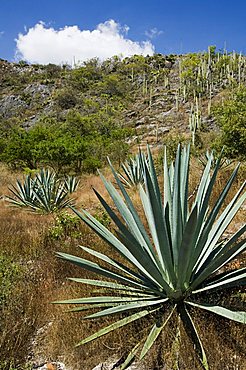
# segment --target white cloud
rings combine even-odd
[[[0,31],[0,38],[4,35],[4,31]]]
[[[163,31],[157,29],[157,28],[153,28],[147,31],[145,31],[145,35],[149,38],[152,39],[164,33],[163,32]]]
[[[46,27],[43,22],[39,22],[33,27],[27,30],[25,34],[19,34],[16,40],[17,49],[16,54],[18,59],[23,59],[29,62],[45,64],[52,63],[58,64],[63,63],[67,63],[72,64],[74,60],[79,61],[84,61],[94,57],[98,57],[103,60],[114,55],[121,55],[124,57],[136,54],[151,55],[154,53],[154,46],[150,41],[136,42],[127,38],[126,35],[129,29],[127,26],[122,27],[112,19],[98,25],[95,30],[81,30],[76,26],[67,26],[61,29],[57,30],[51,27]]]

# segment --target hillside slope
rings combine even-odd
[[[77,141],[73,143],[73,147],[78,146],[83,153],[82,157],[78,159],[74,152],[69,151],[70,160],[63,164],[69,166],[76,160],[78,165],[72,167],[77,171],[98,167],[109,153],[121,162],[129,149],[126,143],[133,147],[148,143],[159,145],[168,140],[168,133],[182,134],[197,142],[201,147],[204,140],[200,140],[199,133],[217,131],[218,127],[211,112],[214,102],[222,102],[225,96],[234,89],[246,84],[246,57],[235,53],[217,53],[214,47],[209,47],[208,52],[178,56],[157,54],[151,57],[134,56],[123,60],[115,57],[100,63],[96,58],[72,69],[68,66],[43,65],[29,65],[22,61],[18,63],[10,63],[0,59],[0,144],[3,155],[1,159],[13,165],[35,168],[37,165],[54,164],[55,160],[45,163],[43,156],[29,152],[29,162],[19,152],[9,156],[9,152],[13,152],[13,148],[8,148],[8,139],[12,142],[23,140],[23,132],[27,132],[38,126],[46,130],[35,136],[35,142],[47,141],[51,127],[54,134],[50,140],[55,141],[59,137],[59,141],[56,145],[56,150],[67,152],[65,141],[73,142],[72,138],[77,137]],[[91,155],[97,160],[93,165],[85,166],[80,164]],[[52,157],[52,150],[46,146],[46,157]],[[70,137],[58,135],[57,131],[69,132]],[[118,153],[118,147],[124,148]]]

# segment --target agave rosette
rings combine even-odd
[[[144,183],[144,164],[148,166],[148,161],[145,155],[145,154],[140,151],[138,151],[140,152],[134,156],[136,157],[130,159],[124,163],[121,164],[122,169],[122,173],[117,174],[119,178],[123,185],[127,188],[137,187],[139,185]]]
[[[207,150],[204,154],[200,156],[199,161],[205,168],[208,161],[210,158],[211,156],[211,167],[214,168],[215,168],[217,161],[216,157],[215,156],[213,151],[211,151]],[[220,162],[220,168],[225,168],[231,165],[232,163],[232,161],[231,160],[226,158],[222,158]]]
[[[164,158],[164,192],[162,197],[150,151],[148,147],[148,167],[143,160],[144,176],[144,184],[139,190],[144,212],[148,225],[147,230],[114,168],[110,165],[121,193],[101,175],[102,180],[114,205],[114,210],[98,192],[94,190],[99,200],[117,227],[115,233],[111,232],[86,211],[80,212],[74,210],[81,219],[126,260],[125,264],[91,248],[81,247],[87,253],[98,259],[98,263],[80,257],[58,252],[58,256],[83,268],[102,276],[104,280],[76,278],[70,279],[77,282],[96,286],[106,289],[101,295],[56,302],[56,303],[77,304],[76,311],[99,309],[84,318],[91,319],[124,313],[123,317],[81,341],[78,345],[82,345],[143,317],[150,315],[156,319],[146,338],[142,339],[132,350],[120,368],[125,370],[139,352],[141,359],[145,356],[176,310],[186,329],[193,340],[203,367],[208,370],[208,362],[198,333],[190,313],[190,307],[196,307],[241,323],[246,323],[246,313],[229,309],[220,305],[200,301],[203,294],[234,287],[245,286],[246,267],[227,272],[220,272],[223,267],[244,251],[246,246],[245,237],[246,225],[242,226],[236,233],[227,239],[221,238],[246,198],[245,182],[227,206],[222,206],[238,171],[238,165],[233,172],[226,185],[213,206],[209,207],[209,203],[220,165],[220,157],[211,173],[211,156],[204,170],[193,201],[189,200],[189,146],[182,149],[178,147],[175,163],[168,165],[166,152]],[[167,303],[166,313],[164,308]]]
[[[23,183],[23,184],[17,179],[16,186],[12,185],[9,189],[13,195],[7,197],[8,201],[13,205],[17,207],[22,207],[27,208],[34,212],[50,213],[62,210],[67,207],[73,204],[73,200],[68,198],[68,191],[66,185],[57,180],[55,173],[47,169],[41,169],[39,173],[37,173],[33,179],[30,175],[27,175]]]

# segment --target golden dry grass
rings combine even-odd
[[[128,326],[87,345],[77,348],[73,347],[77,342],[107,324],[112,319],[85,321],[81,319],[81,314],[64,312],[67,307],[51,304],[52,301],[78,297],[87,296],[91,293],[91,287],[66,281],[66,277],[92,277],[93,275],[67,263],[61,261],[55,257],[55,250],[80,255],[84,254],[75,246],[80,244],[92,247],[106,254],[110,249],[83,224],[80,229],[81,237],[75,240],[65,236],[62,240],[55,241],[49,237],[49,230],[55,219],[51,216],[42,216],[28,213],[22,210],[13,209],[8,207],[5,201],[1,200],[0,215],[0,243],[1,253],[8,255],[22,266],[22,274],[14,287],[8,303],[4,309],[1,320],[0,361],[13,359],[21,368],[31,351],[51,362],[61,358],[72,370],[90,370],[99,363],[111,357],[118,357],[132,347],[142,335],[146,333],[146,326],[150,327],[151,322],[144,320]],[[244,370],[246,366],[245,346],[246,336],[245,329],[240,325],[196,310],[193,317],[196,323],[207,353],[209,362],[212,370]],[[153,370],[162,369],[165,363],[168,369],[191,370],[197,370],[201,369],[192,344],[181,327],[181,344],[178,352],[172,344],[176,333],[175,318],[160,338],[145,361],[146,369]],[[108,199],[104,186],[97,175],[83,177],[76,195],[76,203],[78,208],[82,207],[95,214],[98,210],[98,202],[92,190],[94,186],[102,195]],[[14,182],[16,175],[3,168],[0,177],[0,194],[6,194],[9,183]],[[195,184],[200,175],[199,166],[193,162],[192,166],[191,191],[195,188]],[[214,200],[222,188],[228,175],[226,170],[220,177],[214,192]],[[232,232],[245,218],[245,210],[237,216],[231,228]],[[138,193],[130,191],[137,208],[142,213]],[[246,173],[239,173],[239,179],[228,198],[232,197]],[[43,334],[37,339],[34,348],[32,342],[39,328],[44,328]],[[112,178],[107,168],[103,173]],[[116,253],[110,252],[111,257],[116,257]],[[173,366],[177,361],[177,367]]]

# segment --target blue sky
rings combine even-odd
[[[240,0],[161,0],[118,0],[0,0],[0,58],[14,60],[17,48],[19,57],[32,62],[46,63],[59,61],[64,48],[65,59],[83,59],[97,53],[103,59],[115,51],[122,51],[122,55],[126,55],[133,51],[145,54],[154,52],[167,54],[172,53],[184,53],[205,50],[208,45],[215,45],[219,48],[223,48],[226,42],[226,49],[246,53],[246,0]],[[77,26],[77,28],[68,28],[66,32],[61,33],[57,31],[72,26]],[[121,37],[120,45],[116,44]],[[88,29],[90,33],[82,33]],[[93,30],[98,30],[94,35]],[[17,36],[21,33],[22,37]],[[18,39],[19,43],[14,42]]]

